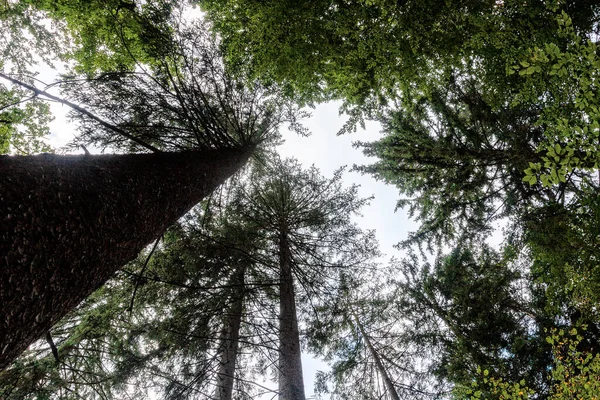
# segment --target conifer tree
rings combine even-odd
[[[426,354],[408,342],[405,337],[405,321],[402,312],[395,306],[396,296],[389,278],[395,275],[395,271],[378,264],[366,263],[350,271],[346,271],[340,275],[337,290],[331,300],[320,304],[314,317],[308,325],[307,336],[310,349],[327,361],[331,370],[317,374],[316,392],[337,399],[355,398],[416,399],[430,399],[440,395],[446,391],[447,387],[437,384],[430,376],[427,369],[428,359]]]
[[[304,295],[311,304],[325,297],[334,283],[327,275],[354,266],[377,253],[371,236],[363,234],[350,220],[351,215],[356,214],[368,200],[357,198],[357,187],[343,189],[340,182],[342,170],[337,171],[332,179],[323,179],[314,167],[305,171],[292,159],[271,164],[251,178],[246,200],[241,211],[247,220],[256,225],[265,236],[279,261],[275,264],[279,278],[279,347],[278,378],[280,399],[305,399],[302,371],[297,292],[298,285],[304,289]]]
[[[77,104],[50,94],[28,83],[3,74],[10,81],[32,91],[34,95],[61,102],[73,108],[75,114],[81,121],[81,135],[75,144],[95,144],[104,148],[115,147],[131,151],[152,151],[156,154],[60,156],[3,157],[0,163],[1,214],[0,243],[4,266],[0,276],[0,297],[4,306],[2,312],[0,368],[4,368],[11,360],[48,329],[166,229],[243,165],[258,146],[277,137],[277,128],[285,120],[295,123],[295,113],[281,97],[277,89],[245,85],[225,73],[218,47],[201,24],[177,26],[176,37],[159,63],[135,73],[113,73],[91,80],[71,80],[64,82],[64,89]]]

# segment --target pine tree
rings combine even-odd
[[[390,282],[396,271],[378,264],[366,263],[356,268],[340,274],[338,289],[330,301],[322,303],[310,323],[307,332],[309,348],[329,363],[331,370],[317,375],[316,393],[329,395],[333,399],[366,398],[407,399],[429,399],[440,395],[447,389],[432,380],[427,371],[428,359],[404,338],[405,322],[403,314],[395,305],[397,295]]]
[[[3,216],[0,239],[0,252],[4,255],[1,275],[0,298],[3,304],[1,334],[3,346],[0,366],[4,367],[17,355],[93,291],[98,288],[119,268],[136,257],[137,253],[245,163],[250,152],[227,151],[101,156],[61,156],[46,155],[18,158],[4,156],[0,164],[1,212]]]
[[[279,277],[279,362],[278,372],[279,394],[281,399],[305,399],[302,374],[297,292],[298,283],[305,290],[304,296],[311,303],[326,295],[329,290],[328,286],[334,284],[325,273],[353,267],[377,252],[371,236],[363,234],[348,218],[358,212],[368,199],[358,199],[356,192],[357,188],[342,189],[340,181],[342,170],[338,171],[331,180],[323,179],[314,167],[304,172],[295,161],[285,160],[268,166],[251,178],[246,201],[241,212],[247,220],[256,225],[270,242],[273,253],[277,255],[279,261],[275,264]]]
[[[61,370],[54,371],[54,358],[47,345],[41,344],[44,364],[27,357],[20,360],[0,376],[6,390],[2,393],[7,399],[27,393],[57,393],[61,390],[75,390],[87,394],[100,389],[115,395],[134,384],[141,395],[151,382],[169,398],[201,397],[204,392],[226,400],[236,393],[250,393],[257,391],[247,370],[248,362],[269,365],[292,365],[300,359],[300,347],[296,296],[300,295],[304,304],[316,304],[327,299],[337,282],[329,277],[336,271],[350,269],[377,253],[371,234],[364,235],[347,217],[358,211],[367,200],[357,198],[356,187],[341,189],[341,170],[330,180],[322,178],[315,169],[303,172],[296,163],[289,161],[271,166],[251,177],[244,187],[233,188],[227,195],[229,205],[220,210],[214,198],[207,202],[201,219],[187,219],[182,228],[169,231],[160,245],[119,274],[118,278],[99,291],[69,319],[62,322],[53,331]],[[295,393],[288,391],[292,382],[301,382],[301,369],[286,377],[278,367],[281,382],[282,396],[301,396],[302,386]],[[278,228],[282,222],[289,227],[283,247]],[[300,305],[300,316],[314,313],[313,309]],[[92,359],[97,361],[87,366],[78,364]],[[288,267],[287,283],[281,270]],[[292,351],[281,351],[287,345]]]
[[[281,96],[277,88],[249,87],[233,80],[224,70],[217,46],[200,24],[178,27],[176,37],[161,63],[141,73],[110,74],[95,80],[65,83],[65,93],[71,93],[80,105],[54,96],[28,83],[9,77],[10,81],[32,91],[35,95],[59,101],[70,106],[81,120],[82,133],[77,144],[94,143],[105,148],[115,146],[133,151],[150,150],[157,154],[134,154],[107,156],[63,156],[1,157],[0,168],[1,212],[3,216],[0,239],[4,265],[0,277],[0,297],[5,305],[2,310],[0,369],[5,367],[17,355],[111,276],[119,268],[132,259],[145,246],[242,166],[259,145],[277,138],[279,125],[286,120],[295,123],[295,112],[285,102],[276,100]]]
[[[213,390],[230,399],[234,388],[234,375],[239,349],[246,349],[249,345],[236,342],[240,336],[240,322],[247,320],[246,303],[250,303],[252,288],[256,285],[250,273],[253,260],[248,257],[251,236],[239,223],[214,222],[224,216],[208,216],[218,210],[211,206],[211,211],[202,213],[169,230],[155,246],[119,272],[116,276],[52,329],[52,335],[58,358],[54,358],[46,343],[38,343],[0,376],[2,384],[1,396],[8,399],[44,395],[58,396],[65,391],[73,391],[94,399],[98,392],[112,398],[129,393],[133,387],[136,396],[146,397],[150,391],[172,399],[194,397]]]
[[[483,379],[477,375],[477,369],[486,369],[494,376],[506,381],[517,382],[523,379],[542,396],[547,395],[549,387],[548,367],[551,362],[550,348],[545,341],[545,330],[554,327],[557,322],[544,308],[544,292],[528,274],[528,261],[517,257],[518,253],[506,248],[504,253],[500,253],[485,245],[480,248],[463,245],[437,258],[433,264],[419,262],[413,254],[397,265],[402,278],[398,280],[396,306],[407,322],[404,337],[419,349],[428,349],[431,360],[429,371],[441,381],[453,384],[469,384],[474,379]]]
[[[234,288],[236,293],[232,296],[232,303],[225,314],[226,319],[222,331],[219,348],[220,355],[215,394],[214,398],[220,400],[229,400],[233,398],[233,391],[235,374],[239,348],[239,342],[241,325],[243,314],[245,287],[244,282],[245,268],[241,265],[234,273],[231,283]]]
[[[493,222],[502,218],[518,219],[540,204],[555,203],[577,190],[575,182],[587,173],[574,171],[573,179],[555,187],[549,188],[530,184],[522,179],[530,163],[542,162],[537,149],[545,139],[543,128],[536,123],[539,116],[538,108],[525,106],[521,107],[495,106],[494,101],[481,84],[467,75],[459,75],[443,79],[428,93],[415,99],[415,103],[406,109],[400,108],[383,110],[380,119],[386,135],[376,142],[358,144],[367,155],[378,157],[378,162],[358,169],[396,186],[405,197],[397,205],[408,208],[409,213],[421,222],[421,227],[404,243],[409,244],[426,243],[433,246],[482,234],[487,235]]]

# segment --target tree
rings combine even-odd
[[[136,256],[138,252],[245,163],[251,151],[222,151],[101,156],[60,156],[46,155],[18,158],[4,156],[0,164],[3,220],[0,247],[3,257],[0,293],[2,301],[2,355],[0,364],[3,368],[32,342],[43,334],[66,313],[107,280],[116,270]]]
[[[550,392],[548,376],[536,375],[535,368],[545,372],[551,363],[550,349],[543,343],[543,328],[564,324],[573,326],[578,319],[592,327],[583,341],[592,356],[597,346],[597,312],[593,306],[598,279],[593,248],[597,242],[596,172],[598,165],[597,43],[598,3],[583,1],[428,3],[408,1],[331,2],[220,2],[202,1],[223,40],[228,62],[253,76],[284,83],[300,101],[344,98],[351,125],[365,115],[383,122],[385,137],[378,142],[358,144],[380,161],[359,169],[397,186],[405,197],[398,206],[407,206],[423,225],[403,245],[426,245],[441,256],[441,246],[447,244],[457,248],[446,258],[440,257],[436,266],[414,274],[414,286],[404,283],[406,312],[433,331],[412,334],[425,339],[446,358],[438,364],[449,366],[433,372],[450,382],[472,382],[479,360],[492,363],[500,375],[511,379],[523,373],[541,398]],[[484,248],[481,253],[472,247],[484,240],[497,220],[508,220],[506,257]],[[532,299],[511,299],[509,287],[524,280]],[[448,286],[450,280],[459,280],[469,293]],[[479,285],[495,295],[478,298]],[[523,277],[517,278],[512,263],[518,262]],[[492,270],[479,271],[484,264]]]
[[[440,81],[439,85],[429,93],[415,99],[415,103],[406,110],[391,107],[380,114],[379,121],[383,124],[384,137],[372,143],[357,143],[367,155],[378,157],[378,162],[357,168],[399,188],[400,192],[409,197],[398,202],[399,207],[408,207],[409,213],[421,222],[421,228],[406,242],[436,244],[488,232],[493,221],[505,217],[516,217],[532,206],[555,201],[575,189],[571,181],[555,189],[532,186],[522,179],[529,162],[534,162],[539,159],[535,149],[544,139],[543,129],[535,125],[538,114],[534,109],[514,107],[494,108],[481,85],[467,76],[453,75]]]
[[[269,242],[273,253],[277,255],[279,261],[275,264],[279,277],[279,355],[278,378],[280,399],[303,399],[304,395],[297,307],[297,282],[303,287],[310,302],[316,301],[327,294],[327,283],[332,284],[326,273],[353,267],[376,254],[376,248],[370,235],[365,235],[347,218],[358,211],[369,199],[358,199],[355,185],[346,190],[341,187],[341,169],[329,180],[322,178],[314,167],[304,172],[294,160],[287,160],[266,166],[264,171],[259,171],[250,181],[250,188],[246,196],[248,200],[242,205],[241,214],[258,228]]]
[[[49,146],[41,139],[49,133],[48,124],[52,119],[49,107],[47,103],[31,97],[27,90],[12,88],[0,83],[0,154],[7,154],[11,152],[23,155],[28,155],[51,150]],[[0,10],[0,29],[5,33],[0,41],[0,53],[3,61],[0,62],[0,70],[27,71],[34,58],[30,48],[20,49],[16,46],[16,43],[28,44],[28,36],[37,36],[40,41],[45,40],[53,44],[52,35],[42,29],[30,29],[35,33],[28,35],[24,34],[27,26],[36,24],[36,19],[8,9],[8,5],[1,5]],[[41,56],[44,61],[48,59],[42,52]]]
[[[186,5],[187,1],[171,1],[155,0],[137,4],[133,1],[121,0],[98,1],[62,0],[58,1],[36,0],[21,0],[1,6],[6,19],[17,19],[14,23],[6,21],[7,26],[14,28],[6,31],[21,38],[20,30],[27,29],[34,37],[25,41],[38,52],[55,59],[70,60],[72,69],[79,73],[93,76],[101,72],[129,71],[135,69],[136,62],[150,63],[165,50],[172,37],[174,25]],[[53,26],[49,29],[39,21],[44,18],[53,20]],[[8,54],[19,56],[26,52],[27,48],[19,48]],[[48,37],[50,32],[60,37]]]
[[[424,351],[405,338],[405,319],[402,311],[396,307],[396,295],[389,278],[398,273],[392,268],[385,268],[377,264],[366,264],[341,274],[337,292],[332,299],[319,305],[307,331],[309,349],[329,362],[332,370],[317,376],[316,393],[329,395],[333,399],[367,398],[410,399],[427,399],[439,397],[448,389],[443,385],[438,385],[430,375],[427,367],[430,361]]]
[[[570,321],[572,326],[585,325],[589,328],[584,333],[585,338],[582,342],[587,346],[587,351],[594,354],[600,349],[599,315],[594,305],[597,301],[598,276],[596,267],[595,250],[599,234],[599,204],[596,194],[599,186],[591,180],[584,180],[570,202],[558,205],[552,204],[541,207],[528,215],[523,221],[522,231],[515,235],[514,242],[529,249],[531,261],[531,272],[538,282],[542,282],[546,285],[547,307],[549,311]]]
[[[579,345],[583,337],[579,334],[586,331],[585,325],[567,331],[554,329],[549,332],[546,341],[551,345],[553,354],[555,358],[551,370],[553,384],[549,400],[563,400],[575,398],[593,398],[600,388],[597,377],[600,370],[600,358],[598,354],[593,355],[579,350]],[[458,386],[454,392],[454,398],[466,398],[477,399],[486,398],[490,395],[495,399],[499,395],[506,399],[522,399],[539,398],[538,394],[531,388],[527,386],[525,381],[516,382],[506,381],[490,375],[490,371],[480,369],[479,375],[483,377],[483,384],[474,384],[470,387]]]
[[[214,392],[216,398],[231,398],[232,392],[252,394],[252,385],[238,382],[238,377],[250,378],[250,374],[234,367],[245,358],[240,352],[248,352],[255,344],[248,327],[252,322],[253,292],[267,289],[272,283],[264,281],[254,268],[252,232],[219,205],[215,205],[217,195],[203,203],[203,212],[198,209],[180,225],[174,226],[166,232],[161,240],[116,274],[109,282],[87,299],[83,304],[52,328],[57,358],[49,351],[46,343],[38,343],[0,375],[0,395],[7,400],[39,396],[60,397],[64,392],[75,393],[88,398],[118,398],[123,395],[149,397],[149,392],[162,394],[165,398],[174,399],[193,397]]]
[[[562,325],[561,318],[545,309],[545,287],[537,283],[528,273],[529,262],[515,257],[517,253],[508,248],[501,254],[486,246],[480,249],[464,245],[438,258],[433,265],[424,262],[420,267],[415,256],[405,260],[398,266],[404,277],[398,283],[397,307],[408,323],[402,336],[419,348],[428,349],[432,362],[429,371],[440,380],[455,385],[469,385],[472,381],[482,379],[477,374],[477,368],[488,369],[492,376],[515,383],[522,379],[543,398],[548,394],[551,384],[549,373],[552,357],[550,349],[545,340],[545,330]]]
[[[574,16],[574,24],[580,32],[592,33],[598,14],[597,3],[585,1],[554,2],[546,1],[524,3],[515,1],[462,1],[458,2],[376,0],[372,1],[271,1],[257,2],[238,0],[221,1],[201,0],[200,4],[222,38],[229,62],[237,68],[248,69],[253,76],[287,83],[299,98],[318,100],[328,96],[344,99],[351,104],[369,106],[370,100],[385,102],[404,95],[408,98],[432,77],[449,67],[469,66],[476,59],[486,72],[480,78],[501,87],[506,85],[505,68],[521,61],[520,57],[536,44],[557,36],[552,23],[555,14],[547,5],[554,5]]]
[[[220,347],[221,351],[220,364],[217,376],[216,391],[215,399],[223,400],[232,399],[237,360],[238,356],[240,332],[244,302],[244,295],[245,290],[244,277],[245,271],[242,266],[234,272],[235,276],[232,280],[232,285],[235,285],[237,294],[233,297],[233,302],[227,314],[227,318],[220,340]]]
[[[315,304],[324,301],[336,283],[327,271],[350,270],[374,254],[375,246],[371,235],[364,235],[347,218],[367,201],[356,197],[356,187],[341,189],[341,171],[331,180],[323,179],[315,169],[301,171],[296,163],[289,161],[266,167],[250,178],[243,188],[234,186],[227,191],[225,206],[215,197],[206,202],[198,218],[188,219],[180,229],[173,229],[166,234],[163,243],[119,275],[68,319],[53,329],[61,372],[55,378],[53,355],[46,346],[44,363],[38,363],[40,351],[32,351],[33,358],[22,358],[0,377],[6,390],[2,393],[5,397],[42,392],[38,386],[47,381],[46,393],[59,393],[61,389],[91,394],[95,389],[114,396],[132,383],[142,392],[152,381],[169,399],[211,393],[218,398],[231,398],[233,393],[253,393],[252,384],[243,366],[254,360],[275,356],[271,363],[287,366],[299,361],[300,348],[295,285],[300,283],[302,297]],[[276,368],[283,382],[281,396],[299,395],[285,391],[298,375],[284,376],[289,369]],[[281,234],[275,229],[283,223],[290,228],[286,236],[288,246],[282,246]],[[313,309],[300,306],[301,315],[315,313]],[[287,266],[289,276],[279,272]],[[79,360],[97,360],[88,365]],[[280,320],[280,325],[270,323],[271,319]],[[97,327],[85,328],[94,320]],[[276,303],[280,312],[269,304]],[[15,379],[19,373],[26,378]],[[286,352],[283,345],[293,349]]]
[[[344,2],[326,0],[315,2],[278,2],[272,1],[257,3],[236,0],[224,2],[207,0],[200,2],[222,37],[230,61],[251,71],[257,76],[271,78],[281,82],[287,82],[302,96],[320,96],[323,81],[328,92],[352,101],[361,101],[373,92],[389,94],[395,92],[398,82],[416,78],[420,67],[424,73],[429,70],[423,61],[429,56],[453,51],[467,38],[472,29],[472,21],[460,18],[491,7],[492,2],[463,2],[461,7],[448,3],[442,5],[438,2],[409,2],[380,1],[364,2],[360,1]]]
[[[89,109],[49,94],[32,85],[2,73],[4,78],[31,91],[37,96],[58,100],[73,107],[83,120],[85,143],[99,143],[105,147],[127,143],[131,150],[153,150],[156,154],[101,156],[67,156],[3,157],[2,165],[2,251],[5,256],[0,291],[4,305],[3,346],[0,366],[4,367],[28,345],[132,258],[145,246],[244,164],[257,145],[276,138],[278,125],[293,114],[284,102],[276,102],[277,88],[249,87],[234,81],[224,71],[214,42],[206,41],[205,30],[195,31],[192,27],[179,26],[179,41],[172,42],[164,62],[151,73],[115,75],[89,82],[90,91],[106,87],[107,98],[100,104],[90,101]],[[108,114],[118,108],[123,119],[105,120],[88,109]],[[85,84],[79,84],[79,94],[85,102]],[[156,104],[147,104],[153,95],[157,96]],[[177,150],[181,153],[162,153],[161,150]],[[145,82],[139,89],[129,85]],[[186,54],[187,49],[202,52]],[[124,92],[129,97],[116,97]]]
[[[569,181],[576,170],[597,171],[600,158],[597,150],[598,114],[598,104],[595,99],[598,90],[596,73],[600,60],[597,55],[597,44],[588,38],[591,34],[577,26],[577,14],[561,10],[555,4],[551,8],[555,13],[555,18],[552,22],[557,32],[558,39],[532,46],[520,62],[508,69],[507,73],[521,76],[519,89],[511,100],[513,104],[536,104],[542,107],[537,124],[545,128],[546,140],[537,151],[542,156],[540,162],[532,163],[526,171],[526,179],[534,185],[539,179],[544,186],[555,185]]]

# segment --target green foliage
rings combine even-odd
[[[404,317],[410,321],[406,334],[414,345],[421,347],[431,347],[433,363],[430,371],[442,379],[459,385],[469,383],[478,366],[492,370],[498,376],[511,380],[524,379],[542,393],[546,390],[544,378],[549,360],[549,352],[538,334],[551,321],[536,304],[535,292],[531,292],[527,278],[523,277],[514,258],[515,254],[508,249],[504,255],[485,246],[479,251],[469,247],[457,248],[446,256],[439,257],[433,266],[426,263],[420,267],[414,257],[401,262],[400,269],[405,278],[397,283],[399,296],[397,301]]]
[[[549,26],[554,14],[545,5],[552,2],[486,1],[394,1],[388,0],[366,1],[361,0],[340,2],[334,0],[306,1],[264,1],[260,2],[237,0],[222,1],[204,0],[199,2],[223,39],[228,61],[232,68],[248,71],[251,76],[287,84],[293,95],[303,100],[321,100],[332,97],[345,100],[351,115],[359,108],[368,115],[376,113],[380,104],[388,104],[400,96],[409,101],[443,71],[454,68],[470,68],[476,65],[481,69],[477,76],[491,86],[501,104],[510,93],[510,80],[505,79],[505,69],[521,57],[533,43],[542,43],[555,33]],[[577,26],[589,27],[590,16],[581,11]],[[588,3],[577,1],[572,8],[582,11],[591,9]]]
[[[552,377],[555,382],[551,399],[562,400],[577,398],[586,398],[591,399],[597,397],[600,392],[600,382],[597,377],[600,376],[600,354],[593,354],[581,350],[580,346],[583,342],[583,337],[579,334],[577,329],[573,328],[568,333],[562,330],[551,332],[551,336],[547,340],[553,347],[553,351],[556,362],[555,367],[552,372]],[[585,331],[585,325],[579,329]]]
[[[598,70],[600,66],[597,45],[584,35],[576,32],[572,18],[563,10],[556,17],[557,40],[530,48],[526,58],[510,69],[509,73],[518,72],[522,79],[522,86],[517,96],[512,100],[515,104],[531,102],[542,103],[544,107],[537,124],[544,127],[546,139],[537,149],[542,155],[542,161],[529,166],[524,179],[533,184],[537,183],[536,175],[544,186],[556,185],[569,179],[575,169],[596,170],[599,164],[598,141],[600,136],[598,92]]]
[[[0,5],[0,30],[3,34],[0,38],[0,53],[2,61],[0,64],[3,70],[21,74],[34,75],[40,61],[51,66],[70,48],[70,43],[64,29],[64,23],[57,21],[49,25],[47,15],[28,5],[30,1],[3,1]]]
[[[526,226],[525,239],[530,249],[533,262],[531,269],[538,281],[548,285],[548,306],[554,313],[559,313],[566,308],[574,308],[584,313],[589,322],[597,320],[598,316],[595,305],[599,301],[598,290],[600,279],[597,256],[597,245],[600,234],[600,205],[597,195],[597,186],[590,182],[581,186],[576,200],[570,206],[550,205],[530,214],[524,222]]]
[[[171,24],[179,17],[185,3],[159,0],[147,2],[140,6],[126,1],[71,1],[21,0],[1,3],[0,8],[0,29],[3,33],[0,43],[0,53],[3,57],[2,72],[28,84],[32,84],[39,72],[39,61],[46,70],[58,61],[64,62],[66,68],[89,77],[104,71],[131,71],[142,63],[151,64],[162,59],[173,41]],[[47,124],[50,120],[49,106],[41,104],[44,98],[37,93],[32,97],[28,97],[23,90],[1,86],[0,111],[0,151],[27,154],[50,150],[41,139],[48,134]],[[29,104],[19,107],[19,103],[27,100]]]
[[[22,3],[5,1],[0,4],[0,30],[3,34],[0,38],[0,72],[34,75],[31,71],[40,60],[46,63],[51,63],[60,48],[67,45],[62,37],[56,34],[57,28],[45,26],[43,16],[32,10]],[[44,140],[49,133],[48,123],[53,119],[48,105],[40,99],[30,95],[25,90],[0,83],[0,154],[6,154],[11,153],[25,155],[53,151]]]
[[[593,354],[581,350],[580,346],[584,339],[579,333],[587,328],[583,326],[578,329],[574,328],[567,331],[563,330],[552,330],[546,340],[551,345],[554,359],[551,369],[552,389],[548,399],[553,400],[584,399],[596,399],[600,390],[600,381],[598,377],[600,373],[600,354]],[[526,381],[513,382],[494,377],[488,370],[477,369],[478,380],[467,386],[462,386],[455,389],[453,397],[457,399],[482,399],[486,398],[512,400],[537,398],[538,393],[526,385]]]
[[[48,104],[39,100],[27,101],[26,94],[21,91],[9,89],[0,84],[0,154],[4,154],[13,153],[23,155],[29,155],[44,152],[50,152],[52,149],[42,140],[49,134],[48,123],[53,119]]]
[[[489,376],[489,371],[478,369],[477,374],[482,383],[481,384],[475,381],[471,383],[470,387],[464,386],[458,386],[453,391],[453,398],[458,399],[473,399],[471,400],[488,399],[517,400],[526,400],[531,398],[535,393],[532,389],[528,388],[524,380],[515,383],[505,381],[501,378],[496,378]]]
[[[443,79],[428,93],[418,97],[408,109],[388,109],[378,118],[383,126],[383,139],[369,143],[356,143],[367,155],[379,158],[373,165],[357,167],[359,171],[372,174],[378,179],[397,186],[405,198],[398,202],[398,207],[407,207],[410,214],[421,222],[421,228],[405,243],[437,243],[485,234],[496,219],[518,215],[520,211],[537,201],[547,201],[548,193],[523,183],[522,174],[529,161],[537,159],[536,146],[543,138],[543,131],[535,126],[537,111],[524,107],[494,107],[484,87],[474,79],[458,73]]]
[[[449,3],[408,1],[400,6],[394,1],[362,1],[340,2],[327,0],[317,1],[274,1],[258,2],[231,0],[226,2],[216,1],[200,1],[200,6],[205,9],[223,40],[228,62],[235,68],[244,68],[252,76],[288,84],[293,95],[303,100],[320,100],[331,97],[342,98],[353,104],[366,104],[371,96],[394,96],[398,88],[408,89],[407,82],[420,80],[431,69],[426,60],[433,56],[447,58],[454,57],[452,50],[467,37],[472,22],[468,16],[469,11],[475,12],[485,7],[487,2],[463,2],[460,8]]]
[[[90,1],[76,0],[20,0],[22,4],[44,12],[53,19],[63,23],[71,41],[71,47],[64,49],[61,55],[62,58],[75,61],[75,71],[91,75],[98,72],[132,70],[137,62],[146,63],[158,58],[169,41],[171,30],[169,23],[172,17],[176,19],[180,2],[164,0],[149,1],[139,5],[132,1],[118,0],[105,1],[101,0]]]

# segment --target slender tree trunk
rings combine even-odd
[[[239,343],[239,334],[243,311],[244,295],[244,280],[245,268],[241,267],[236,272],[236,276],[233,282],[240,290],[235,290],[233,296],[235,296],[232,304],[228,312],[227,324],[226,328],[221,339],[221,345],[220,364],[217,379],[217,386],[216,393],[214,397],[218,400],[232,400],[234,380]]]
[[[279,400],[304,400],[305,398],[301,359],[301,355],[298,324],[295,302],[292,269],[292,259],[286,232],[282,231],[280,235],[279,245],[280,265],[280,305],[279,328]]]
[[[389,396],[392,400],[401,400],[386,369],[383,364],[379,355],[372,344],[370,338],[366,333],[356,314],[353,313],[354,320],[360,332],[364,339],[368,349],[375,362],[376,367],[383,379],[388,392]]]
[[[110,155],[59,156],[55,155],[21,156],[0,156],[0,370],[4,368],[34,341],[44,335],[50,327],[106,281],[119,268],[136,257],[139,251],[242,166],[252,151],[248,149],[244,151],[225,150],[198,152]]]

